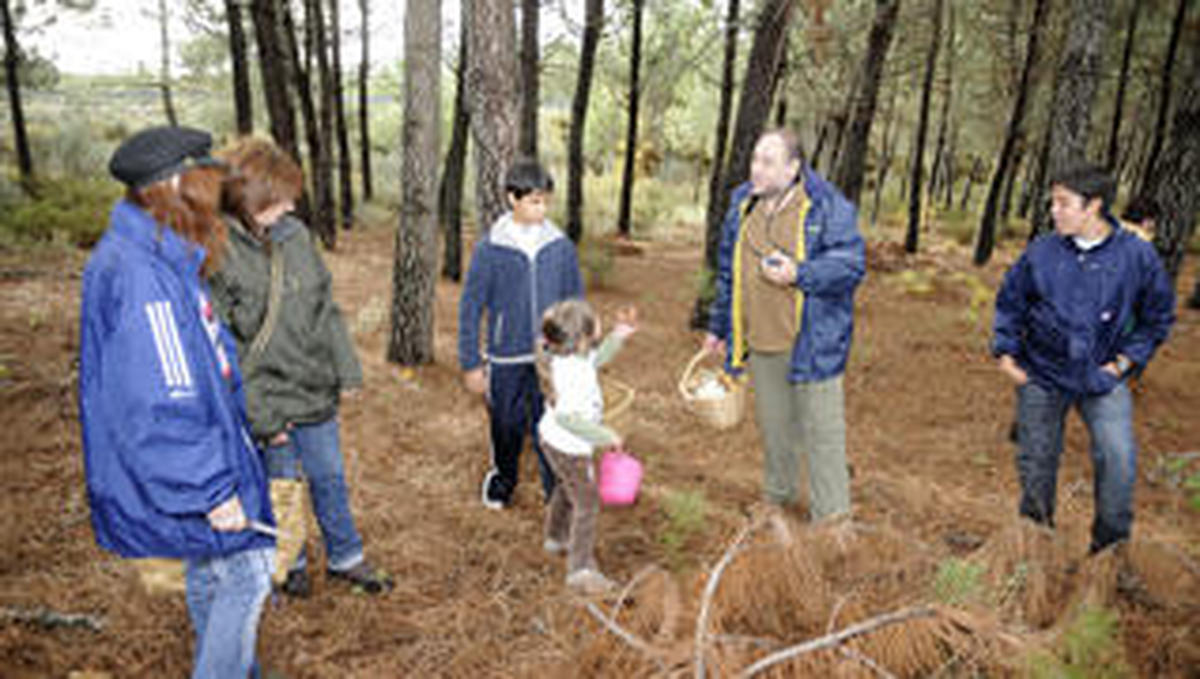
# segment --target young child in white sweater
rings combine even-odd
[[[558,480],[547,508],[544,549],[552,553],[567,553],[567,586],[588,594],[602,593],[613,589],[613,583],[599,571],[594,555],[595,525],[600,503],[592,452],[597,447],[619,447],[622,443],[620,435],[603,424],[603,398],[597,370],[615,355],[625,340],[636,331],[636,310],[631,307],[618,312],[614,329],[601,341],[601,323],[590,306],[582,300],[568,300],[553,305],[543,314],[540,366],[548,405],[539,424],[539,434],[546,457]]]

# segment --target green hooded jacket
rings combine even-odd
[[[341,391],[362,386],[362,370],[338,306],[332,299],[331,275],[316,250],[305,224],[287,215],[269,229],[269,244],[256,238],[234,218],[226,217],[230,241],[221,268],[210,280],[216,310],[236,341],[245,385],[247,408],[253,434],[261,440],[268,440],[291,425],[320,423],[336,415]],[[275,285],[278,301],[268,320],[268,301],[272,294],[272,258],[281,268]],[[265,324],[272,327],[260,336]]]

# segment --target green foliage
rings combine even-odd
[[[947,237],[962,246],[971,246],[975,241],[978,233],[979,217],[975,212],[954,209],[943,212],[938,216],[939,226]]]
[[[1118,614],[1102,607],[1088,606],[1081,610],[1068,625],[1052,651],[1035,654],[1029,661],[1031,675],[1040,679],[1115,679],[1134,675],[1125,660],[1120,637],[1120,622]]]
[[[613,250],[608,244],[593,238],[585,238],[579,248],[579,255],[580,267],[584,275],[586,285],[588,289],[605,289],[610,284],[615,262]]]
[[[963,559],[951,558],[940,562],[933,582],[934,596],[941,602],[951,605],[960,605],[968,603],[979,603],[985,598],[986,590],[983,578],[986,573],[986,567],[982,564]]]
[[[89,246],[99,239],[107,225],[107,215],[122,190],[115,181],[70,177],[39,180],[34,190],[36,198],[18,197],[6,192],[0,192],[0,243],[15,244],[56,241],[81,246]]]
[[[683,566],[686,559],[684,548],[689,539],[700,531],[705,524],[708,512],[707,501],[702,491],[673,491],[664,496],[663,509],[665,513],[665,521],[659,537],[667,552],[667,556],[672,568],[677,569]]]

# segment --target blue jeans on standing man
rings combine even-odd
[[[265,452],[269,478],[299,478],[301,469],[308,483],[314,513],[323,536],[328,569],[338,571],[345,571],[358,565],[363,559],[363,545],[350,510],[348,493],[341,450],[338,420],[336,416],[322,422],[311,424],[298,424],[288,431],[288,442],[279,446],[269,446]],[[306,553],[302,551],[292,569],[303,569],[306,564]]]
[[[1073,406],[1078,410],[1088,430],[1091,440],[1090,453],[1093,465],[1095,514],[1092,529],[1091,552],[1095,553],[1109,545],[1129,538],[1133,518],[1133,491],[1136,480],[1136,462],[1137,450],[1132,427],[1132,398],[1127,385],[1122,381],[1108,393],[1094,396],[1073,396],[1029,381],[1018,388],[1018,442],[1017,467],[1021,484],[1020,514],[1040,523],[1053,525],[1058,468],[1063,446],[1063,429],[1067,413]]]
[[[270,579],[274,564],[274,548],[248,550],[226,555],[188,561],[186,572],[186,597],[189,613],[195,632],[195,649],[192,679],[225,679],[248,676],[252,672],[256,673],[255,652],[258,625],[264,602],[270,590]]]

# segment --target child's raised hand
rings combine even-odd
[[[623,339],[635,333],[637,329],[637,319],[638,315],[636,307],[630,305],[618,309],[615,314],[615,323],[613,332]]]

